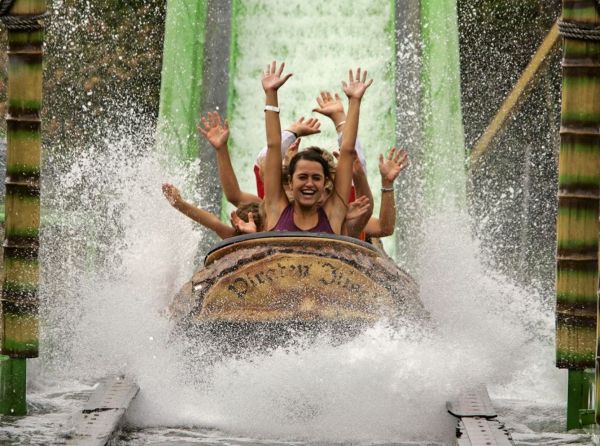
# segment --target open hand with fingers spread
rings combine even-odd
[[[230,215],[231,219],[231,223],[233,227],[237,229],[238,232],[242,234],[255,233],[257,232],[257,227],[252,212],[248,212],[248,222],[246,222],[241,218],[237,215],[234,210]]]
[[[367,213],[371,211],[370,206],[370,199],[364,195],[359,197],[348,205],[348,210],[346,216],[346,223],[347,225],[356,223],[360,218],[364,217]]]
[[[388,153],[387,157],[384,157],[381,153],[379,156],[379,168],[382,180],[382,184],[385,186],[390,186],[398,176],[409,164],[408,153],[403,149],[392,148]]]
[[[350,68],[349,73],[349,79],[348,83],[342,80],[342,86],[345,93],[349,99],[361,99],[365,92],[368,87],[372,84],[373,80],[371,79],[367,82],[367,71],[361,72],[360,66],[356,71],[355,76]]]
[[[343,120],[345,116],[344,108],[340,96],[336,93],[333,97],[330,92],[326,91],[322,91],[317,98],[318,107],[315,108],[311,111],[316,112],[328,117],[333,120],[335,120],[335,117],[339,115]]]
[[[315,134],[320,133],[320,122],[315,118],[310,118],[306,121],[304,117],[300,117],[298,120],[289,126],[288,130],[295,134],[298,137],[306,136]]]
[[[278,69],[275,61],[266,66],[266,70],[263,71],[261,80],[263,88],[265,92],[270,91],[277,91],[292,75],[292,73],[288,73],[283,76],[283,70],[286,64],[282,62]]]
[[[201,123],[198,124],[197,129],[199,133],[203,135],[214,148],[218,150],[226,147],[229,135],[229,129],[227,119],[222,124],[221,118],[217,112],[208,112],[206,116],[201,118]]]

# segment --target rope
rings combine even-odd
[[[14,0],[1,0],[0,3],[0,16],[3,16],[7,14],[12,5]]]
[[[562,20],[558,20],[558,25],[561,36],[572,39],[581,40],[587,40],[600,41],[600,27],[592,25],[572,22],[566,22]],[[600,0],[596,0],[599,4],[600,4]]]
[[[9,15],[1,16],[0,19],[4,24],[8,30],[27,31],[33,31],[41,29],[45,26],[41,21],[50,15],[46,12],[38,15],[19,16],[15,16]]]

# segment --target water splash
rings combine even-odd
[[[419,275],[423,300],[437,324],[435,332],[423,334],[418,326],[395,330],[379,324],[347,344],[332,347],[324,338],[315,343],[236,359],[226,359],[208,368],[197,368],[183,354],[188,345],[180,345],[170,337],[171,323],[161,314],[167,302],[194,270],[196,246],[203,243],[199,230],[166,204],[160,193],[160,182],[171,181],[187,190],[186,196],[200,203],[201,197],[192,190],[197,166],[180,166],[156,153],[153,141],[153,123],[130,111],[111,115],[111,121],[122,124],[93,130],[101,136],[94,144],[69,151],[69,156],[53,155],[51,172],[44,180],[46,219],[42,233],[43,355],[32,374],[33,403],[59,412],[79,408],[79,400],[69,400],[74,391],[89,390],[92,381],[108,373],[124,373],[134,376],[142,389],[128,416],[133,426],[183,426],[190,432],[213,428],[235,435],[245,435],[254,438],[342,442],[347,441],[448,440],[453,431],[453,421],[445,412],[445,401],[454,397],[462,388],[481,382],[490,383],[493,395],[502,399],[517,398],[559,404],[565,394],[562,374],[553,367],[553,325],[549,297],[520,288],[509,279],[497,273],[480,258],[478,242],[470,236],[467,216],[449,211],[436,215],[424,223]],[[88,111],[104,111],[92,103]],[[307,111],[313,101],[303,98]],[[199,342],[191,347],[201,350],[204,346]],[[256,150],[262,143],[250,144]]]
[[[436,324],[434,332],[423,333],[418,325],[395,330],[381,323],[346,344],[335,346],[325,340],[241,358],[231,358],[202,368],[185,357],[184,350],[205,348],[200,340],[189,346],[171,338],[171,324],[162,313],[168,301],[194,269],[196,246],[201,242],[197,228],[169,206],[160,191],[160,183],[169,180],[185,188],[195,173],[160,157],[152,148],[150,129],[145,136],[122,129],[94,147],[55,180],[56,193],[46,204],[60,219],[43,230],[44,258],[42,296],[46,306],[43,367],[37,378],[63,380],[65,376],[86,382],[112,372],[133,375],[142,389],[130,412],[129,419],[134,426],[197,426],[252,437],[320,441],[376,441],[415,440],[446,441],[454,424],[444,405],[462,389],[481,382],[492,385],[496,396],[560,401],[562,389],[558,372],[552,374],[552,316],[547,297],[522,289],[484,265],[478,255],[478,243],[468,233],[468,217],[446,211],[425,223],[420,279],[422,297]]]

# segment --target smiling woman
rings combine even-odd
[[[273,230],[278,231],[300,231],[333,233],[325,212],[319,207],[315,214],[313,208],[327,200],[329,194],[326,189],[326,182],[332,180],[328,163],[319,152],[317,148],[309,148],[296,154],[291,160],[288,167],[290,188],[294,201],[298,208],[299,212],[295,212],[294,205],[290,204],[285,208]],[[294,221],[298,219],[298,226]],[[303,218],[305,214],[307,218]]]
[[[283,75],[284,63],[278,67],[273,61],[262,74],[262,84],[266,95],[265,120],[267,138],[267,147],[264,203],[267,223],[266,227],[275,230],[295,230],[341,234],[342,226],[346,215],[351,187],[353,159],[356,153],[355,148],[361,99],[372,81],[366,82],[367,73],[358,68],[355,74],[350,70],[348,83],[343,82],[343,88],[349,100],[349,107],[336,170],[332,195],[326,192],[326,180],[332,180],[328,164],[317,147],[300,152],[293,157],[289,165],[289,183],[294,203],[290,202],[281,183],[281,127],[280,123],[277,90],[290,78],[292,74]]]

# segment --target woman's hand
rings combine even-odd
[[[318,107],[311,111],[319,113],[332,119],[335,116],[340,114],[345,116],[344,108],[340,98],[337,92],[333,97],[329,91],[322,91],[317,98]]]
[[[182,200],[180,192],[175,186],[169,183],[164,183],[162,186],[162,190],[163,194],[170,204],[174,206],[181,202]]]
[[[365,92],[368,87],[372,84],[373,80],[371,78],[367,83],[367,71],[365,70],[362,74],[362,79],[361,76],[361,68],[359,67],[356,71],[355,77],[351,69],[349,71],[349,83],[342,81],[342,86],[345,93],[349,99],[361,99]]]
[[[215,149],[220,149],[225,147],[227,143],[229,135],[229,129],[227,120],[222,121],[220,115],[216,112],[208,112],[206,116],[201,118],[201,123],[198,124],[197,128],[198,132],[204,136]]]
[[[370,201],[368,197],[364,195],[359,197],[353,202],[349,203],[347,212],[346,217],[346,224],[349,225],[355,224],[359,219],[365,216],[370,209]]]
[[[359,156],[355,156],[354,159],[352,167],[352,170],[353,176],[358,175],[365,172],[359,158],[357,157]]]
[[[299,137],[320,133],[320,122],[315,118],[310,118],[305,121],[303,116],[298,119],[298,120],[289,126],[288,130],[295,134]]]
[[[208,112],[207,116],[201,118],[201,123],[198,124],[197,129],[199,133],[203,135],[217,151],[226,147],[229,135],[229,129],[227,120],[222,123],[220,115],[216,112]]]
[[[239,233],[243,234],[256,233],[257,231],[257,227],[254,221],[252,212],[248,212],[248,222],[246,222],[237,215],[234,210],[231,214],[231,223],[235,229],[236,228]]]
[[[285,154],[283,161],[283,165],[288,166],[290,161],[298,152],[300,146],[301,138],[297,138],[288,148]]]
[[[221,116],[216,112],[208,112],[206,116],[202,116],[201,121],[196,128],[197,128],[199,133],[205,137],[210,144],[212,146],[217,150],[223,149],[227,146],[227,142],[229,139],[229,124],[226,118],[225,122],[221,122]]]
[[[282,62],[278,70],[277,65],[274,60],[270,65],[267,65],[266,70],[262,74],[261,80],[263,88],[265,92],[272,91],[277,91],[292,75],[292,73],[288,73],[282,77],[283,70],[286,64]]]
[[[379,168],[382,180],[382,183],[389,184],[390,186],[399,175],[410,163],[406,150],[393,148],[388,153],[386,159],[381,153],[379,156]]]

